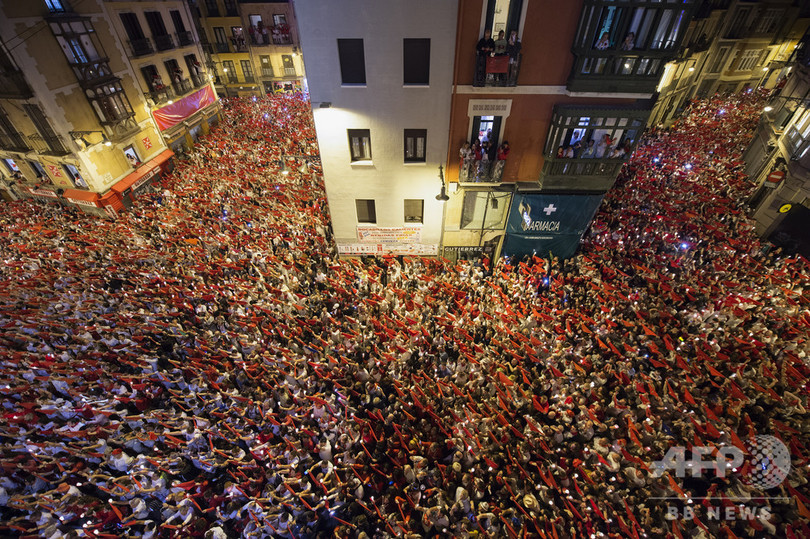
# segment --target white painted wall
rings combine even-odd
[[[387,0],[383,2],[371,0],[294,0],[301,38],[301,43],[324,170],[324,175],[335,235],[339,244],[357,243],[355,199],[375,199],[378,227],[412,226],[404,222],[403,199],[425,199],[422,243],[438,245],[441,235],[442,203],[434,200],[441,187],[437,167],[446,160],[458,0]],[[403,87],[403,38],[431,38],[430,87]],[[363,38],[367,85],[363,87],[342,87],[336,41],[340,38]],[[351,165],[347,129],[370,129],[373,165]],[[404,164],[403,129],[427,129],[426,164]],[[331,102],[331,108],[319,109],[320,102]]]

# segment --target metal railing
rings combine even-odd
[[[131,52],[134,57],[138,57],[148,55],[153,53],[155,51],[149,38],[144,37],[144,38],[132,40],[129,41]]]
[[[72,63],[70,64],[77,79],[82,83],[89,84],[109,78],[113,78],[113,74],[108,64],[108,58],[103,58],[94,61],[79,63]]]
[[[626,157],[593,159],[585,158],[569,158],[545,157],[542,172],[543,177],[554,176],[610,176],[615,177],[619,172],[624,164]]]
[[[500,183],[502,178],[503,172],[506,162],[505,160],[488,161],[469,159],[465,159],[460,163],[459,178],[459,182],[475,182]]]
[[[44,137],[39,134],[35,134],[28,136],[31,147],[38,153],[56,155],[65,155],[69,153],[61,138],[57,135]]]
[[[14,133],[10,135],[0,134],[0,149],[9,151],[26,152],[30,150],[30,147],[19,133]]]
[[[516,86],[522,58],[522,54],[518,52],[517,56],[502,55],[500,56],[489,56],[476,54],[475,59],[475,71],[473,85],[477,87],[496,86]]]
[[[172,82],[172,86],[175,93],[178,97],[192,90],[192,85],[189,79],[180,79],[182,80]]]
[[[248,83],[252,83],[255,82],[255,78],[254,75],[250,74],[245,74],[244,77],[244,81]]]
[[[193,44],[193,37],[192,32],[188,31],[182,32],[177,32],[176,37],[178,42],[180,46],[187,46]]]
[[[294,67],[284,67],[283,69],[285,78],[286,77],[296,77],[297,75],[296,71]]]
[[[207,80],[205,75],[203,74],[195,74],[191,73],[191,79],[192,83],[195,88],[198,88],[204,85],[205,85],[206,81]]]
[[[159,51],[163,51],[172,49],[175,47],[173,39],[170,34],[165,34],[163,35],[153,36],[156,46]]]
[[[274,77],[274,72],[272,68],[267,68],[263,67],[262,66],[261,71],[263,77]]]
[[[226,75],[229,83],[234,83],[234,84],[239,82],[238,77],[236,74],[229,71]]]
[[[228,53],[230,52],[230,48],[228,43],[216,42],[214,45],[214,51],[217,53]]]
[[[164,88],[153,90],[147,93],[148,97],[156,104],[161,104],[167,101],[173,97],[172,90],[168,87],[164,87]]]

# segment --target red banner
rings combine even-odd
[[[161,131],[168,129],[176,125],[203,108],[215,102],[216,98],[213,89],[210,85],[206,85],[204,88],[174,103],[153,111],[153,116],[158,126]]]

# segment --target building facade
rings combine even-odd
[[[772,0],[757,2],[738,0],[704,0],[697,9],[684,41],[684,46],[678,57],[668,64],[658,88],[660,95],[651,118],[651,123],[668,125],[682,111],[691,99],[704,97],[719,93],[735,93],[747,88],[772,88],[786,75],[787,61],[810,23],[810,3],[790,0]]]
[[[146,90],[142,74],[135,71],[133,43],[122,40],[118,14],[128,12],[126,5],[141,11],[170,9],[183,10],[183,2],[124,3],[87,0],[71,3],[66,0],[47,0],[31,2],[14,2],[3,0],[0,5],[4,17],[0,21],[2,82],[0,86],[0,151],[3,198],[33,197],[45,202],[77,205],[89,212],[114,216],[150,185],[151,181],[169,166],[172,153],[164,141],[164,130],[156,119],[161,112]],[[169,51],[168,41],[183,40],[186,54],[193,50],[194,34],[177,37],[163,26],[164,50]],[[155,42],[145,37],[141,45]],[[191,114],[180,111],[181,120]]]
[[[165,142],[172,150],[178,152],[192,147],[199,134],[208,132],[210,124],[218,120],[219,108],[205,64],[205,59],[188,5],[184,0],[126,1],[115,0],[103,3],[109,19],[124,49],[141,92],[144,96],[151,115],[158,119],[168,116],[182,117],[182,121],[168,122],[158,121],[158,127]]]
[[[570,257],[598,207],[604,193],[610,188],[641,135],[653,107],[655,89],[668,61],[676,56],[695,6],[691,1],[631,1],[585,0],[560,3],[549,0],[460,0],[449,139],[448,178],[452,186],[444,226],[443,255],[448,258],[502,254]]]
[[[448,133],[456,35],[454,30],[459,12],[457,1],[393,0],[387,2],[296,0],[295,4],[310,93],[334,235],[341,254],[437,254],[441,239],[444,204],[435,197],[440,191],[440,166],[446,165]]]
[[[305,88],[303,63],[301,57],[295,14],[292,3],[287,0],[264,1],[246,0],[198,0],[197,6],[204,31],[204,43],[210,58],[209,68],[213,74],[217,90],[224,96],[247,96],[282,92],[299,91]]]
[[[771,242],[792,252],[798,252],[810,257],[810,233],[807,228],[810,217],[810,34],[806,34],[789,61],[790,74],[775,92],[763,111],[759,126],[745,155],[746,172],[758,187],[749,201],[757,233]]]

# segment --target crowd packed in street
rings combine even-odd
[[[392,257],[338,259],[331,233],[310,106],[304,95],[224,99],[224,118],[154,191],[114,221],[87,216],[74,209],[22,201],[0,205],[0,465],[0,535],[26,537],[287,537],[468,537],[561,539],[579,537],[810,537],[808,380],[808,268],[806,260],[770,249],[756,239],[743,202],[752,189],[740,159],[762,106],[761,96],[751,93],[694,102],[673,128],[648,132],[605,199],[577,255],[569,260],[517,256],[487,263]],[[671,447],[749,448],[756,435],[774,435],[790,450],[790,472],[778,486],[765,490],[750,480],[750,464],[683,477],[659,466]]]

